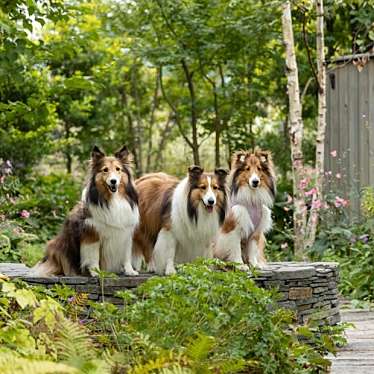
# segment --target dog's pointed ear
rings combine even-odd
[[[258,156],[260,159],[261,163],[266,164],[264,165],[269,165],[271,162],[272,161],[271,152],[269,151],[258,150],[257,152]]]
[[[247,152],[243,151],[238,151],[237,153],[236,151],[232,157],[231,166],[232,170],[233,169],[241,166],[242,164],[243,166],[248,155]]]
[[[128,149],[125,145],[115,153],[115,157],[120,160],[127,163],[129,155],[130,154]]]
[[[221,185],[225,184],[226,180],[226,178],[228,174],[229,173],[227,169],[223,168],[216,168],[214,172],[217,177],[218,181]]]
[[[102,159],[105,155],[99,148],[99,147],[95,145],[92,150],[91,154],[91,158],[93,162],[94,163],[95,163]]]
[[[202,174],[204,170],[199,166],[195,165],[193,165],[188,168],[188,173],[190,180],[195,180],[199,178]]]

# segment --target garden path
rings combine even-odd
[[[355,325],[355,328],[349,328],[347,331],[348,344],[339,351],[336,357],[331,358],[332,364],[331,374],[374,374],[374,311],[363,310],[341,309],[341,313],[342,321],[351,322]]]

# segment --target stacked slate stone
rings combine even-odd
[[[294,310],[299,324],[307,323],[311,318],[320,324],[334,325],[340,321],[339,305],[337,285],[339,280],[339,269],[337,263],[329,262],[299,263],[301,262],[278,262],[269,264],[262,270],[258,272],[258,276],[254,279],[258,286],[269,289],[274,288],[279,289],[281,296],[279,303],[280,306]]]
[[[273,288],[278,289],[281,295],[279,306],[294,310],[299,324],[303,324],[312,319],[321,324],[334,325],[340,321],[337,285],[339,278],[337,263],[325,262],[306,263],[294,262],[277,262],[268,264],[264,269],[256,271],[256,276],[251,276],[258,286],[268,289]],[[118,291],[134,288],[149,279],[152,275],[144,274],[134,277],[121,276],[117,278],[106,278],[101,280],[97,278],[87,277],[33,277],[29,268],[22,264],[9,264],[0,264],[0,273],[13,278],[20,278],[32,285],[43,285],[50,288],[57,284],[65,284],[80,293],[87,293],[89,299],[100,301],[104,300],[115,304],[123,304],[122,299],[116,295]]]

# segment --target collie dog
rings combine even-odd
[[[149,266],[159,274],[169,275],[176,273],[174,263],[184,263],[189,262],[198,257],[204,257],[209,258],[213,256],[211,244],[218,232],[220,226],[225,220],[227,202],[226,181],[227,171],[223,169],[216,169],[214,173],[204,173],[203,169],[198,166],[191,166],[188,170],[188,176],[181,181],[164,173],[149,174],[137,180],[136,185],[139,195],[140,223],[134,234],[134,254],[136,258],[144,257]]]
[[[119,272],[123,271],[128,275],[135,275],[139,274],[132,268],[132,241],[134,230],[139,221],[138,198],[134,185],[130,168],[131,158],[126,147],[121,148],[112,158],[107,156],[95,146],[92,152],[90,177],[82,195],[82,201],[75,206],[67,218],[61,231],[47,246],[46,257],[34,268],[34,272],[39,275],[75,275],[88,273],[92,276],[97,276],[96,269],[112,272]]]
[[[215,256],[224,260],[239,263],[242,270],[249,270],[248,264],[259,267],[264,266],[266,262],[264,254],[265,240],[264,234],[270,230],[272,226],[271,210],[275,197],[276,191],[275,176],[270,153],[257,149],[253,152],[236,152],[232,159],[230,178],[230,209],[217,237],[214,248]]]

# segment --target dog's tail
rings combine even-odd
[[[66,249],[67,243],[65,243],[62,237],[58,236],[50,241],[47,246],[46,256],[38,263],[32,268],[32,275],[34,276],[45,277],[62,275],[69,276],[77,275],[77,271],[67,257],[66,253]]]
[[[42,277],[46,277],[55,276],[61,274],[61,269],[59,265],[53,261],[53,259],[46,256],[31,269],[31,272],[32,276]]]

